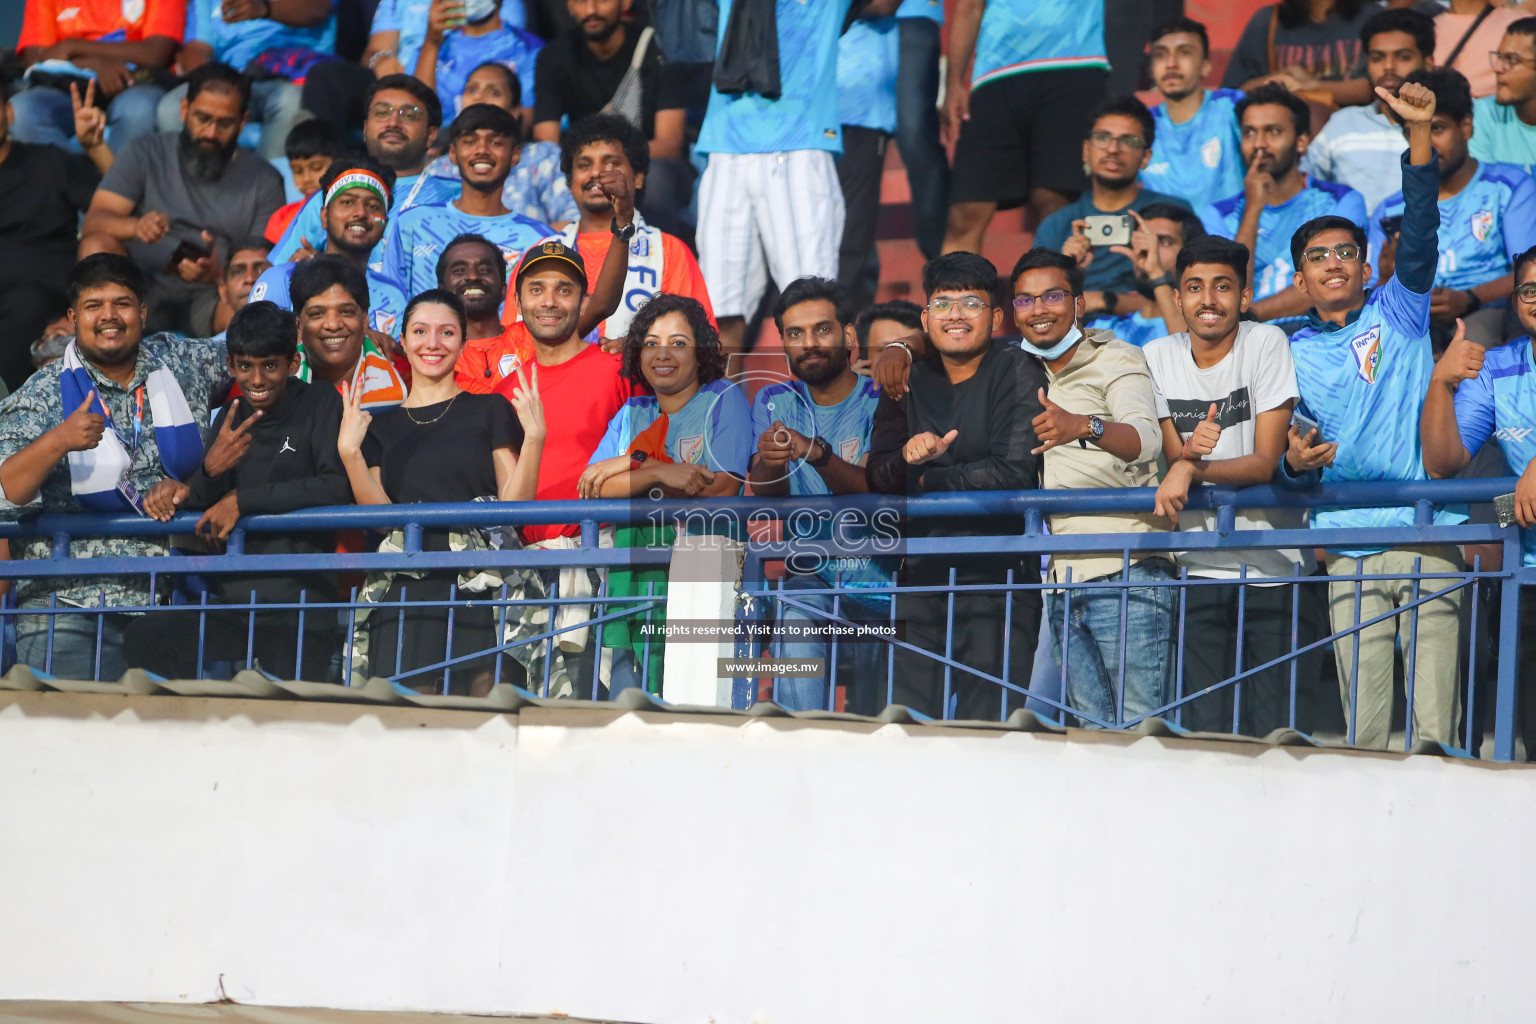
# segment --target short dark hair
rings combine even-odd
[[[357,169],[364,170],[381,178],[391,195],[391,200],[385,204],[387,208],[393,206],[393,195],[397,176],[395,171],[374,159],[365,152],[349,150],[336,155],[327,171],[321,178],[319,191],[322,201],[330,188],[341,175],[350,170]]]
[[[1186,16],[1180,16],[1164,23],[1155,29],[1149,38],[1149,42],[1153,43],[1165,36],[1172,34],[1194,34],[1200,39],[1204,56],[1209,56],[1210,46],[1208,30],[1203,24]]]
[[[299,263],[292,274],[289,287],[291,306],[295,313],[300,313],[309,300],[339,284],[366,311],[371,307],[366,273],[349,260],[338,254],[323,253]]]
[[[561,169],[568,180],[571,176],[574,160],[584,147],[599,142],[614,142],[619,144],[636,175],[644,174],[648,171],[650,159],[648,142],[644,133],[627,119],[619,115],[598,113],[584,118],[574,124],[561,138]]]
[[[1034,246],[1023,254],[1015,264],[1009,277],[1010,287],[1014,285],[1022,274],[1032,269],[1058,269],[1064,272],[1073,296],[1082,296],[1084,289],[1085,276],[1083,270],[1076,260],[1057,251],[1040,246]]]
[[[497,70],[506,78],[511,105],[515,107],[521,106],[522,97],[521,82],[515,73],[506,64],[495,61],[485,61],[473,68],[465,80],[466,84],[469,78],[482,70],[489,68]]]
[[[249,78],[229,65],[216,61],[208,61],[198,66],[187,75],[185,100],[190,104],[205,89],[233,91],[240,97],[240,112],[245,113],[249,108],[252,86]]]
[[[1422,84],[1434,94],[1436,101],[1435,113],[1442,115],[1458,123],[1473,117],[1473,99],[1469,82],[1463,74],[1453,68],[1436,67],[1417,70],[1406,76],[1404,82]]]
[[[1149,205],[1137,211],[1143,220],[1156,219],[1164,219],[1174,221],[1180,225],[1182,244],[1186,245],[1194,241],[1205,237],[1207,233],[1199,217],[1186,207],[1167,202],[1157,202]]]
[[[943,290],[962,291],[975,290],[993,297],[998,289],[998,276],[995,266],[983,256],[972,252],[954,251],[940,255],[924,265],[922,280],[925,295],[930,298],[935,292]]]
[[[290,358],[297,353],[298,337],[297,319],[294,313],[265,299],[248,303],[231,318],[226,331],[226,345],[229,355],[253,357],[286,356]]]
[[[445,245],[437,261],[435,269],[435,277],[441,284],[447,264],[449,251],[462,244],[474,244],[482,246],[502,265],[503,271],[502,275],[504,284],[507,276],[506,256],[497,245],[482,235],[474,233],[460,233]]]
[[[284,148],[286,159],[298,160],[321,156],[335,157],[341,152],[342,142],[339,132],[328,122],[318,117],[293,125],[285,139]]]
[[[673,312],[681,313],[689,323],[695,342],[698,382],[701,387],[725,376],[727,359],[717,332],[701,304],[691,297],[672,293],[662,293],[649,300],[634,315],[624,342],[621,371],[623,376],[632,383],[649,387],[641,369],[640,354],[646,334],[659,318]]]
[[[1412,37],[1420,54],[1426,58],[1432,58],[1435,52],[1436,38],[1434,19],[1430,16],[1409,8],[1382,10],[1366,21],[1361,30],[1360,39],[1363,49],[1368,51],[1372,37],[1387,32],[1402,32]]]
[[[1511,23],[1505,30],[1505,34],[1514,34],[1527,36],[1536,42],[1536,17],[1525,17]]]
[[[1134,96],[1127,95],[1106,100],[1095,109],[1089,122],[1090,128],[1102,118],[1108,116],[1124,116],[1136,121],[1140,125],[1147,150],[1151,150],[1155,136],[1155,122],[1150,112],[1144,103]]]
[[[447,307],[455,313],[461,330],[461,339],[467,340],[467,317],[464,305],[459,296],[448,290],[440,288],[433,288],[422,292],[413,297],[406,306],[400,322],[402,338],[415,310],[423,304],[439,304]]]
[[[1521,271],[1524,266],[1529,264],[1536,263],[1536,245],[1517,255],[1512,270],[1514,280],[1518,283]]]
[[[823,300],[832,303],[838,324],[845,327],[853,323],[855,318],[852,300],[845,289],[836,281],[814,276],[805,276],[790,282],[781,293],[775,303],[773,311],[774,323],[782,334],[783,328],[783,318],[790,308],[805,302]]]
[[[96,253],[83,258],[75,264],[70,273],[67,284],[70,305],[74,306],[83,291],[109,284],[117,284],[130,290],[142,303],[146,294],[144,274],[135,262],[123,255],[111,253]]]
[[[412,75],[401,73],[395,73],[378,78],[370,85],[364,98],[364,110],[369,110],[379,92],[390,90],[400,90],[411,94],[426,112],[429,126],[435,129],[441,125],[442,117],[442,108],[440,100],[434,91]]]
[[[1214,264],[1228,266],[1240,282],[1246,283],[1251,254],[1246,246],[1221,236],[1209,235],[1185,244],[1176,258],[1175,277],[1181,283],[1186,270],[1196,264]]]
[[[477,103],[465,107],[454,119],[449,127],[449,141],[455,141],[464,136],[483,130],[506,136],[516,141],[521,140],[521,126],[517,117],[501,107],[486,103]]]
[[[1290,111],[1296,135],[1310,134],[1311,112],[1307,102],[1294,94],[1280,84],[1271,82],[1250,91],[1235,106],[1235,112],[1240,126],[1247,110],[1253,106],[1268,105],[1282,106]]]
[[[869,335],[874,322],[881,320],[890,320],[919,333],[923,332],[922,319],[922,307],[915,303],[907,300],[890,300],[867,308],[856,318],[855,327],[860,347],[860,357],[867,357]]]
[[[1303,253],[1311,241],[1319,234],[1333,230],[1347,230],[1361,250],[1363,256],[1367,249],[1368,241],[1365,230],[1347,218],[1333,215],[1326,215],[1307,221],[1293,234],[1290,245],[1293,268],[1298,271],[1301,269]]]
[[[275,244],[261,236],[253,235],[240,238],[230,245],[225,261],[224,270],[227,275],[236,255],[241,251],[258,250],[269,255]]]

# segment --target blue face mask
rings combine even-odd
[[[463,6],[464,16],[467,23],[477,24],[488,19],[496,12],[498,0],[465,0]]]
[[[1036,346],[1024,339],[1020,339],[1020,346],[1026,352],[1043,360],[1053,360],[1059,358],[1081,340],[1083,336],[1081,330],[1074,324],[1067,334],[1053,346],[1047,349]]]

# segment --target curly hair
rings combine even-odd
[[[724,377],[726,368],[726,356],[717,333],[702,305],[695,299],[683,295],[663,293],[650,300],[635,314],[624,342],[621,372],[624,377],[633,383],[650,388],[641,369],[640,357],[645,337],[658,319],[670,313],[681,313],[687,321],[695,343],[698,383],[701,387]]]

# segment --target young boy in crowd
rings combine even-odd
[[[167,478],[148,490],[145,513],[164,522],[180,510],[205,509],[195,528],[199,536],[223,542],[242,516],[283,513],[305,508],[349,503],[352,493],[335,445],[343,408],[338,391],[324,383],[308,384],[291,376],[298,364],[296,317],[271,302],[251,302],[232,318],[227,334],[228,368],[243,394],[220,411],[202,461],[185,483]],[[336,641],[334,612],[286,610],[255,612],[230,610],[167,612],[137,618],[123,639],[128,663],[170,678],[197,678],[211,661],[255,662],[265,671],[283,677],[326,682]],[[285,604],[336,601],[335,585],[327,574],[274,575],[263,573],[212,575],[212,604]],[[247,538],[245,552],[254,555],[316,555],[336,550],[333,534],[300,532],[293,534],[257,533]]]
[[[314,119],[297,124],[291,129],[285,142],[285,154],[295,188],[299,191],[301,198],[278,209],[267,222],[263,235],[274,244],[280,239],[295,215],[309,197],[320,189],[322,179],[341,149],[341,140],[338,133],[328,122]]]

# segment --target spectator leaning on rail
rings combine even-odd
[[[927,263],[922,283],[929,302],[923,320],[934,354],[912,362],[900,402],[885,388],[876,412],[866,477],[871,491],[890,494],[1031,490],[1039,483],[1038,439],[1031,423],[1042,408],[1037,397],[1046,378],[1042,368],[1013,345],[994,341],[1004,319],[994,302],[998,281],[994,265],[976,253],[949,252]],[[1000,679],[1006,661],[1010,684],[1026,687],[1039,630],[1040,600],[1035,589],[1013,592],[1010,630],[1003,629],[1010,613],[1005,592],[975,591],[955,594],[951,632],[949,597],[941,591],[900,596],[897,619],[907,622],[906,642],[918,650],[898,652],[894,682],[894,701],[936,718],[997,719],[1005,709],[1021,707],[1025,695],[963,670],[953,670],[946,695],[946,668],[936,658],[949,649],[969,669]],[[906,557],[903,583],[918,587],[947,588],[952,571],[959,585],[1033,584],[1039,581],[1039,557],[1019,555],[960,556],[935,554]],[[1000,532],[1022,532],[1022,518],[1010,522],[979,516],[908,522],[909,537],[993,536]],[[912,352],[893,349],[903,365]]]
[[[1516,307],[1525,335],[1505,345],[1486,351],[1459,332],[1434,367],[1420,420],[1425,469],[1435,479],[1454,476],[1471,462],[1473,454],[1491,439],[1496,440],[1511,473],[1520,476],[1515,491],[1515,517],[1521,530],[1522,566],[1536,567],[1536,362],[1533,358],[1532,332],[1536,332],[1536,251],[1536,247],[1521,254],[1515,263]],[[1519,660],[1521,727],[1527,759],[1536,759],[1536,600],[1529,586],[1522,591]]]
[[[1073,258],[1037,246],[1021,256],[1010,276],[1014,323],[1023,335],[1022,348],[1045,367],[1049,390],[1039,390],[1044,410],[1034,421],[1045,489],[1150,487],[1155,481],[1159,436],[1152,383],[1143,352],[1102,330],[1081,330],[1083,275]],[[1068,705],[1106,724],[1155,712],[1170,701],[1174,647],[1173,618],[1177,600],[1173,587],[1139,587],[1134,584],[1170,580],[1175,574],[1173,563],[1164,554],[1133,554],[1127,567],[1121,555],[1085,553],[1053,554],[1049,566],[1050,583],[1124,582],[1129,597],[1123,613],[1121,588],[1077,589],[1069,593],[1058,589],[1047,593],[1055,659],[1064,666]],[[1049,524],[1054,535],[1157,532],[1168,529],[1165,519],[1142,513],[1051,515]],[[1123,659],[1123,707],[1117,707],[1116,692]]]
[[[880,391],[872,380],[854,373],[850,365],[858,345],[850,298],[838,283],[815,277],[792,281],[779,298],[774,314],[794,379],[759,389],[752,406],[752,430],[757,439],[749,477],[755,495],[794,497],[868,492],[865,470]],[[813,542],[802,556],[787,563],[784,589],[794,592],[792,600],[813,610],[781,605],[780,624],[794,624],[807,632],[784,635],[780,657],[801,660],[829,658],[830,644],[815,634],[835,618],[872,621],[888,619],[889,598],[882,595],[832,597],[820,592],[829,587],[886,587],[892,582],[891,566],[868,555],[840,557],[843,544],[874,539],[873,524],[849,510],[842,518],[791,516],[785,523],[786,534]],[[842,648],[852,652],[848,710],[863,714],[877,714],[884,693],[882,668],[889,648],[880,642],[855,642]],[[829,662],[827,677],[784,678],[777,683],[778,703],[791,710],[835,709],[826,685],[832,670]]]
[[[1151,78],[1163,102],[1150,108],[1155,125],[1156,144],[1140,177],[1146,187],[1183,199],[1197,210],[1240,189],[1244,171],[1235,108],[1243,93],[1232,89],[1205,90],[1203,81],[1211,71],[1209,37],[1204,24],[1181,16],[1154,30],[1150,44]]]
[[[1430,137],[1439,158],[1440,255],[1431,296],[1431,318],[1438,349],[1452,336],[1458,319],[1464,321],[1467,337],[1485,347],[1494,347],[1506,339],[1504,323],[1513,283],[1513,259],[1536,243],[1536,181],[1515,166],[1482,163],[1468,155],[1468,140],[1475,138],[1471,95],[1465,79],[1454,70],[1432,69],[1411,74],[1407,81],[1421,83],[1436,95],[1436,111]],[[1404,196],[1399,190],[1375,209],[1369,224],[1370,252],[1379,282],[1393,275],[1391,253],[1397,246],[1397,228],[1403,217]]]
[[[69,275],[70,318],[77,335],[61,359],[42,368],[0,407],[0,478],[5,514],[104,512],[132,513],[142,508],[142,496],[162,478],[188,479],[204,452],[200,426],[209,422],[210,396],[222,394],[228,384],[224,343],[165,335],[143,336],[145,282],[135,263],[118,254],[99,254],[80,261]],[[126,668],[120,645],[130,616],[110,610],[152,603],[146,577],[77,577],[34,577],[18,582],[15,596],[22,610],[46,608],[55,594],[61,607],[107,607],[102,616],[23,616],[17,620],[17,652],[19,661],[63,678],[93,679],[98,655],[102,678],[116,679]],[[71,541],[71,559],[107,558],[165,554],[164,545],[153,539],[112,537]],[[20,557],[47,560],[53,557],[49,539],[25,541]]]
[[[1206,233],[1198,217],[1185,208],[1168,204],[1152,204],[1139,213],[1132,213],[1137,225],[1128,247],[1116,247],[1115,251],[1128,254],[1135,269],[1135,283],[1141,305],[1133,312],[1117,316],[1098,316],[1089,321],[1086,326],[1109,331],[1121,340],[1142,348],[1150,341],[1184,329],[1185,323],[1179,303],[1177,276],[1172,272],[1183,245],[1204,238]]]
[[[334,389],[289,377],[297,365],[297,323],[292,313],[267,301],[247,304],[230,322],[227,342],[229,371],[243,393],[220,411],[201,463],[185,482],[169,478],[154,485],[145,497],[145,512],[164,522],[180,510],[205,510],[196,527],[197,533],[222,543],[241,517],[350,503],[352,495],[336,446],[343,401]],[[337,646],[335,612],[328,610],[311,611],[301,621],[298,609],[250,613],[246,611],[160,611],[140,617],[128,628],[123,649],[129,664],[171,678],[192,678],[209,661],[245,662],[249,652],[263,670],[287,678],[328,682],[332,656]],[[212,575],[213,596],[225,604],[266,604],[336,601],[335,578],[327,573],[280,575],[264,573]],[[317,555],[336,550],[334,533],[255,533],[246,538],[245,555]],[[303,633],[302,663],[297,645]]]
[[[1246,287],[1248,249],[1230,240],[1210,237],[1186,245],[1177,257],[1178,296],[1189,331],[1148,342],[1144,350],[1152,378],[1168,471],[1159,487],[1153,511],[1174,518],[1181,531],[1216,532],[1217,512],[1184,510],[1192,483],[1207,483],[1236,488],[1287,480],[1276,468],[1288,454],[1291,412],[1299,396],[1287,338],[1279,328],[1240,319],[1252,295]],[[1182,696],[1208,688],[1249,667],[1290,654],[1293,606],[1301,617],[1301,644],[1320,636],[1323,603],[1318,590],[1267,582],[1271,578],[1311,573],[1312,555],[1298,550],[1211,550],[1186,551],[1178,556],[1192,579],[1225,580],[1225,585],[1198,585],[1185,588]],[[1184,706],[1182,725],[1207,732],[1232,730],[1234,693],[1241,694],[1238,732],[1261,736],[1289,724],[1290,663],[1283,663]],[[1310,684],[1317,670],[1315,655],[1298,657],[1295,728],[1312,732],[1315,703]],[[1304,528],[1305,515],[1296,511],[1243,510],[1237,512],[1237,529]],[[1299,472],[1315,466],[1298,452],[1293,458]]]
[[[1438,161],[1430,140],[1436,97],[1427,87],[1409,82],[1394,96],[1381,89],[1378,94],[1407,125],[1410,145],[1401,165],[1405,204],[1395,277],[1366,295],[1365,233],[1351,221],[1336,217],[1317,218],[1300,227],[1291,241],[1296,287],[1313,305],[1305,326],[1293,334],[1291,346],[1303,410],[1319,422],[1322,440],[1338,444],[1335,458],[1323,472],[1323,481],[1411,481],[1427,479],[1417,425],[1434,364],[1429,337],[1433,281],[1438,258]],[[1458,668],[1459,592],[1453,592],[1398,615],[1359,631],[1359,680],[1354,681],[1355,634],[1339,637],[1334,647],[1346,719],[1356,744],[1380,749],[1389,741],[1395,653],[1399,642],[1405,651],[1415,638],[1412,735],[1418,740],[1454,742],[1459,700]],[[1372,575],[1387,579],[1330,583],[1330,618],[1335,634],[1409,603],[1416,585],[1421,598],[1454,585],[1449,581],[1407,579],[1409,573],[1459,573],[1464,563],[1455,545],[1383,547],[1366,545],[1328,551],[1326,569],[1332,576]],[[1314,528],[1407,528],[1415,522],[1413,507],[1317,511]],[[1466,516],[1440,508],[1435,522],[1456,523]]]

